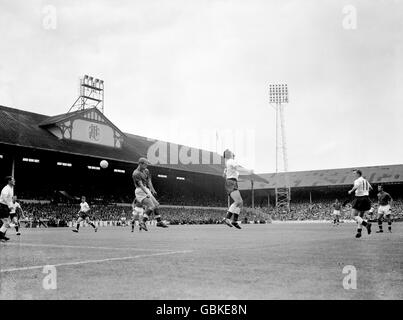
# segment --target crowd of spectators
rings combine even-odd
[[[78,216],[79,206],[75,204],[31,203],[26,203],[22,202],[21,205],[28,220],[35,221],[47,221],[48,226],[67,226],[68,222],[76,220]],[[223,218],[226,214],[226,208],[219,209],[217,208],[185,207],[176,206],[174,207],[161,207],[159,210],[161,215],[172,224],[216,224],[221,223]],[[90,219],[94,221],[115,221],[117,224],[124,217],[126,221],[130,220],[132,216],[132,210],[130,206],[112,205],[91,205],[90,215]],[[243,208],[241,218],[244,223],[250,221],[259,222],[267,220],[267,215],[263,210],[259,209]]]
[[[307,220],[333,220],[333,205],[334,201],[326,200],[321,201],[309,202],[292,202],[290,205],[290,212],[281,212],[276,214],[274,208],[268,209],[267,207],[262,209],[268,213],[273,220],[296,220],[300,221]],[[401,218],[403,213],[403,200],[398,199],[393,202],[392,211],[396,218]],[[342,219],[351,219],[351,203],[347,203],[341,210]],[[377,205],[375,201],[373,204],[373,213],[368,217],[375,219],[377,211]]]
[[[245,223],[249,222],[260,223],[273,220],[331,220],[333,211],[333,201],[325,200],[324,201],[308,202],[292,202],[290,206],[290,212],[276,212],[273,207],[258,207],[253,209],[244,207],[240,215],[240,220]],[[79,207],[78,202],[68,204],[21,202],[22,207],[26,216],[32,221],[46,220],[49,226],[67,226],[68,222],[76,220],[78,216]],[[226,214],[226,207],[216,208],[180,207],[182,206],[168,207],[162,206],[159,210],[164,219],[170,222],[170,224],[216,224],[221,223],[223,218]],[[132,216],[132,210],[130,206],[116,205],[91,204],[90,218],[95,221],[111,221],[120,222],[123,216],[128,222]],[[403,209],[403,200],[395,200],[392,207],[392,211],[396,217],[402,217]],[[351,205],[348,204],[342,208],[342,219],[347,219],[351,218]],[[375,218],[376,212],[376,205],[374,205],[374,216],[371,218]]]

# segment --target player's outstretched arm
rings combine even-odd
[[[151,193],[154,195],[158,194],[157,193],[153,186],[152,181],[150,175],[148,179],[148,184],[150,188]]]
[[[348,194],[352,194],[357,188],[357,186],[354,186],[350,191],[349,189]]]
[[[250,175],[253,174],[253,170],[250,170],[242,167],[238,165],[237,164],[236,169],[240,174],[246,174]]]

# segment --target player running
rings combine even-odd
[[[382,225],[384,216],[388,224],[388,232],[392,232],[391,228],[392,222],[391,211],[391,207],[393,200],[389,193],[388,193],[383,190],[383,186],[379,185],[378,188],[379,193],[377,194],[378,198],[378,225],[379,229],[376,233],[383,233],[383,227]]]
[[[372,233],[371,232],[371,223],[363,218],[365,212],[371,209],[371,203],[369,197],[369,190],[373,188],[366,179],[362,177],[362,172],[359,169],[353,170],[356,180],[354,181],[354,185],[352,189],[348,191],[349,195],[355,192],[355,197],[352,203],[352,213],[357,223],[357,231],[356,238],[360,238],[362,234],[362,226],[366,227],[368,234]]]
[[[98,229],[96,227],[94,223],[90,221],[88,214],[90,208],[87,202],[86,201],[86,197],[84,196],[82,196],[80,206],[80,210],[78,214],[79,216],[78,221],[77,219],[76,229],[74,229],[71,231],[78,233],[81,221],[85,221],[94,228],[94,230],[96,233]]]
[[[335,225],[339,225],[340,221],[341,209],[341,204],[338,199],[336,199],[332,206],[333,206],[333,214],[334,218],[333,223]]]
[[[168,226],[163,222],[159,213],[159,203],[154,196],[157,194],[152,184],[151,178],[151,174],[147,168],[150,163],[147,159],[142,157],[138,161],[138,167],[133,171],[132,176],[134,183],[135,187],[135,198],[139,204],[146,208],[145,209],[142,220],[139,224],[141,229],[147,231],[146,222],[149,216],[153,212],[157,222],[156,227],[168,228]]]
[[[13,196],[12,201],[12,207],[10,210],[10,221],[11,219],[10,227],[15,227],[16,233],[16,235],[20,235],[21,233],[19,232],[20,224],[19,219],[20,221],[21,215],[25,220],[25,216],[20,204],[17,201],[17,196]]]
[[[226,149],[223,154],[226,164],[223,175],[226,180],[225,185],[226,190],[228,194],[234,201],[230,206],[227,212],[227,216],[223,218],[223,222],[230,227],[234,226],[239,229],[242,229],[238,222],[238,218],[242,208],[243,204],[243,200],[240,193],[238,189],[238,178],[240,172],[244,172],[250,175],[252,171],[245,169],[238,165],[234,159],[235,156],[230,150]],[[230,221],[232,216],[232,222]]]
[[[2,222],[2,224],[0,228],[0,240],[4,241],[8,241],[9,239],[6,235],[7,228],[9,227],[9,221],[10,211],[12,207],[12,199],[14,195],[14,189],[15,181],[13,177],[11,176],[7,176],[9,177],[6,177],[7,184],[2,190],[0,196],[0,218]]]

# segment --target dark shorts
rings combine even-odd
[[[369,211],[371,208],[371,202],[368,196],[363,196],[359,197],[355,197],[355,198],[352,203],[352,208],[358,211],[364,212],[365,211]]]
[[[225,185],[226,190],[229,195],[234,191],[238,190],[238,186],[237,181],[236,179],[227,179]]]
[[[89,218],[89,217],[88,213],[80,211],[79,213],[79,217],[83,219]]]
[[[3,204],[0,204],[0,219],[7,218],[10,216],[10,210],[8,206]]]
[[[11,220],[15,218],[17,218],[18,221],[20,218],[20,216],[18,214],[14,213],[15,214],[10,214],[10,216],[9,216]]]

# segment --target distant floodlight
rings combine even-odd
[[[79,96],[70,108],[68,112],[70,112],[75,109],[81,110],[89,108],[93,108],[95,107],[99,109],[104,114],[104,89],[103,80],[86,74],[80,79]]]
[[[288,103],[288,88],[287,84],[271,84],[273,85],[269,85],[269,97],[270,103]]]

